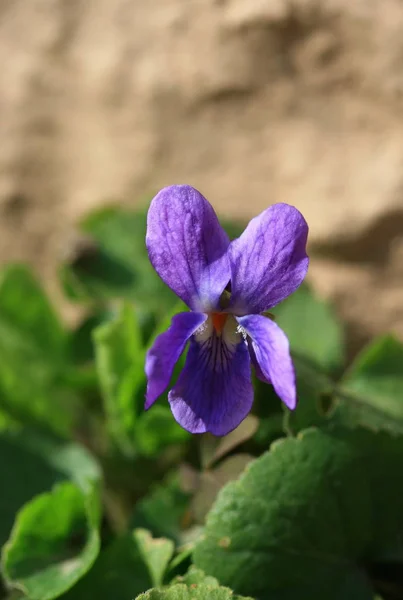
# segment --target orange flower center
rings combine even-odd
[[[213,326],[216,332],[216,333],[221,334],[222,331],[225,325],[228,315],[229,314],[223,313],[212,313],[211,315]]]

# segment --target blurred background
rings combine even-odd
[[[351,348],[359,347],[367,338],[391,330],[403,337],[403,3],[399,0],[155,0],[0,0],[0,261],[29,261],[56,295],[55,265],[69,248],[75,223],[91,209],[117,202],[133,206],[147,201],[161,186],[186,182],[200,189],[221,215],[248,219],[274,202],[288,202],[300,208],[310,225],[311,283],[322,297],[332,300],[349,327]]]

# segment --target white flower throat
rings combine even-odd
[[[196,341],[203,343],[210,339],[213,336],[220,338],[222,342],[229,346],[235,346],[247,336],[236,320],[233,315],[228,313],[214,312],[209,314],[207,319],[194,335]]]

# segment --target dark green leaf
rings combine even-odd
[[[189,495],[182,490],[179,484],[177,477],[171,477],[165,482],[158,486],[138,503],[131,524],[133,528],[144,528],[150,530],[155,537],[166,537],[180,543],[181,537],[182,522],[189,507]]]
[[[152,306],[156,311],[161,313],[176,300],[171,290],[160,279],[154,271],[149,261],[145,245],[146,219],[146,212],[136,212],[115,207],[111,207],[99,211],[89,216],[82,224],[82,231],[91,238],[84,244],[80,243],[62,269],[62,277],[65,289],[69,296],[78,299],[94,299],[97,303],[114,298],[125,298],[148,308]]]
[[[85,449],[73,443],[66,443],[36,435],[25,431],[20,432],[16,431],[14,434],[0,433],[0,479],[3,483],[0,496],[0,547],[7,539],[14,521],[15,515],[22,505],[38,494],[51,488],[54,483],[62,480],[71,479],[78,483],[83,489],[100,479],[100,471],[95,461]]]
[[[294,365],[296,370],[298,403],[296,409],[292,411],[288,410],[283,404],[284,416],[284,428],[287,433],[291,434],[295,434],[308,427],[314,425],[318,426],[327,424],[328,418],[336,401],[334,398],[334,383],[310,363],[305,361],[299,357],[294,357]]]
[[[277,324],[284,330],[288,337],[292,351],[303,356],[307,360],[311,361],[326,372],[339,371],[344,364],[344,344],[342,327],[328,304],[316,298],[307,286],[303,285],[292,295],[272,311],[275,315]]]
[[[251,593],[263,599],[272,596],[285,600],[297,598],[301,600],[316,598],[323,600],[373,600],[373,590],[365,567],[373,560],[403,560],[403,440],[362,430],[329,431],[310,429],[295,437],[274,443],[270,451],[255,461],[237,481],[225,487],[208,517],[204,538],[197,546],[194,555],[195,564],[224,584],[230,585],[239,593]]]
[[[131,600],[137,595],[152,585],[149,573],[139,553],[138,548],[132,535],[128,534],[114,540],[109,547],[100,554],[92,569],[87,574],[70,592],[63,596],[63,600],[88,600],[93,597],[99,600]]]
[[[37,496],[22,508],[18,515],[10,540],[5,546],[3,556],[3,569],[8,582],[23,591],[33,600],[50,600],[59,596],[71,587],[89,570],[99,552],[100,542],[98,530],[99,508],[96,490],[85,493],[73,483],[66,482],[58,485],[51,491]]]

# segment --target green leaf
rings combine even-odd
[[[153,586],[157,587],[162,585],[165,573],[169,562],[173,556],[175,547],[173,542],[165,538],[153,538],[147,530],[141,529],[136,529],[133,534],[135,538],[141,555],[148,568]]]
[[[135,434],[135,442],[136,450],[142,455],[149,457],[155,456],[171,445],[183,444],[191,438],[190,434],[178,425],[174,418],[166,400],[167,393],[165,392],[155,405],[149,411],[144,411],[144,394],[140,394],[139,412],[139,416],[136,423]],[[152,333],[150,339],[147,344],[148,349],[152,346],[158,336],[169,328],[173,316],[180,312],[188,310],[186,306],[181,302],[176,302],[166,313]],[[175,382],[183,366],[185,357],[183,353],[175,367],[171,380]],[[141,371],[144,378],[144,373],[145,351],[142,357]],[[170,389],[170,384],[167,389]]]
[[[188,587],[194,585],[205,584],[211,587],[218,587],[219,583],[217,579],[213,577],[206,575],[202,570],[197,568],[193,565],[191,565],[188,571],[183,575],[178,576],[170,583],[174,584],[179,583],[185,583]]]
[[[29,338],[34,340],[37,347],[41,349],[43,353],[54,358],[59,358],[64,356],[66,336],[59,318],[50,303],[43,290],[31,273],[25,266],[19,265],[6,266],[1,275],[0,284],[0,312],[1,318],[6,320],[11,325]]]
[[[12,265],[3,271],[0,283],[0,408],[14,420],[26,425],[31,425],[67,436],[70,432],[74,422],[77,406],[74,397],[63,383],[66,355],[66,335],[58,318],[49,303],[42,289],[26,268]]]
[[[325,431],[310,428],[298,436],[275,442],[270,451],[251,464],[237,482],[231,483],[223,489],[207,519],[204,539],[198,544],[194,553],[194,564],[240,593],[251,593],[261,598],[279,597],[283,600],[320,598],[324,600],[354,599],[359,600],[372,600],[374,594],[369,577],[369,565],[376,561],[393,560],[403,562],[403,440],[363,430]]]
[[[182,522],[186,514],[189,507],[189,495],[182,490],[179,484],[177,476],[168,478],[163,484],[159,485],[146,496],[138,502],[131,523],[132,528],[144,528],[150,530],[155,537],[167,537],[179,543],[181,542],[181,536]]]
[[[191,435],[181,427],[178,424],[174,419],[170,408],[162,403],[152,406],[152,409],[140,415],[136,425],[135,436],[136,448],[141,455],[149,457],[156,456],[168,446],[178,444],[183,444],[191,439]]]
[[[361,353],[343,378],[338,388],[340,403],[335,416],[345,423],[358,423],[376,429],[386,429],[403,434],[403,344],[391,336],[384,336],[370,343]]]
[[[253,600],[249,598],[233,595],[232,591],[228,588],[212,586],[207,584],[194,584],[189,587],[183,584],[177,584],[164,589],[154,589],[150,590],[145,593],[138,596],[136,600],[221,600]]]
[[[137,539],[132,532],[113,540],[100,554],[93,567],[68,593],[63,596],[63,600],[87,600],[91,598],[110,600],[132,600],[135,596],[153,585],[149,570],[140,551]]]
[[[315,297],[307,285],[302,285],[299,289],[282,303],[272,310],[275,315],[277,324],[284,330],[288,337],[292,351],[303,356],[305,360],[310,360],[326,372],[338,372],[344,364],[344,343],[342,327],[328,304]]]
[[[141,334],[138,328],[133,307],[128,304],[123,306],[119,316],[114,320],[98,327],[94,333],[96,362],[107,419],[107,424],[111,437],[123,453],[129,455],[134,452],[133,443],[137,417],[135,395],[145,386],[144,363],[144,352],[141,342]]]
[[[69,355],[71,362],[77,365],[86,365],[91,364],[95,359],[95,350],[94,346],[93,333],[96,328],[116,318],[118,313],[115,308],[96,310],[85,317],[69,335],[68,344]]]
[[[254,457],[244,453],[240,453],[231,456],[222,461],[214,470],[210,470],[203,472],[198,475],[197,488],[191,504],[191,509],[192,515],[196,523],[203,524],[206,516],[218,494],[219,490],[227,483],[236,479],[251,461]]]
[[[8,582],[21,590],[33,600],[50,600],[57,597],[70,588],[88,571],[99,553],[100,541],[98,530],[99,509],[97,496],[95,490],[90,494],[86,494],[73,483],[66,482],[58,485],[51,491],[37,496],[22,508],[18,515],[10,540],[5,546],[3,554],[3,570]]]
[[[294,364],[296,372],[298,405],[295,410],[291,411],[283,405],[284,417],[284,430],[289,434],[295,434],[304,429],[310,426],[327,426],[328,419],[336,402],[334,395],[334,383],[325,375],[316,368],[310,363],[305,361],[300,357],[294,357]]]
[[[207,469],[224,457],[224,456],[249,439],[256,433],[259,425],[259,420],[253,415],[249,415],[241,423],[238,427],[223,438],[217,438],[206,434],[202,439],[201,449],[202,451],[202,462],[203,468]],[[203,446],[206,441],[208,445],[203,456]]]
[[[87,243],[79,243],[69,260],[64,265],[60,272],[66,293],[73,299],[92,299],[98,303],[114,298],[123,298],[155,310],[160,312],[177,300],[175,296],[156,274],[149,261],[145,244],[146,224],[146,211],[137,212],[115,207],[111,207],[100,210],[86,218],[81,225],[82,232],[90,237]]]
[[[101,477],[98,465],[85,449],[73,443],[67,443],[28,432],[29,431],[17,431],[13,433],[8,433],[4,431],[0,433],[0,482],[12,482],[12,484],[3,484],[0,496],[0,547],[7,539],[14,521],[15,515],[22,505],[31,499],[37,494],[50,489],[54,483],[69,479],[73,480],[84,490],[90,488],[93,482],[99,481]]]

